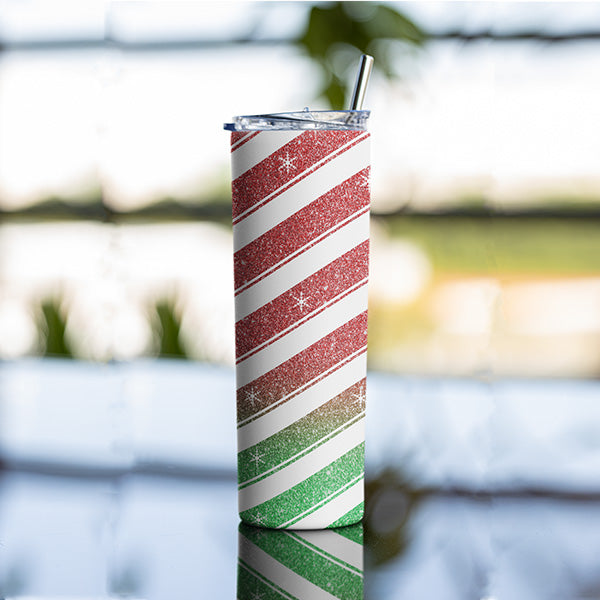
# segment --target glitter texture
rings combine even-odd
[[[322,597],[322,590],[332,597],[342,600],[362,600],[364,592],[363,575],[363,530],[361,524],[334,530],[301,533],[265,530],[241,524],[239,528],[239,542],[237,598],[241,600],[267,600],[285,598],[307,598]]]
[[[364,437],[367,325],[366,287],[368,278],[369,134],[363,131],[305,131],[291,139],[288,132],[232,132],[232,162],[238,177],[232,182],[234,242],[238,225],[244,227],[244,245],[233,254],[236,303],[236,362],[239,371],[237,395],[238,439],[238,479],[240,494],[240,516],[246,523],[273,528],[317,529],[357,523],[363,517]],[[327,391],[303,411],[299,403],[313,387]],[[261,302],[249,305],[255,286],[261,288]],[[302,180],[303,193],[281,196]],[[296,210],[289,202],[298,202]]]
[[[357,138],[364,139],[367,135],[360,131],[305,131],[231,182],[234,199],[233,210],[234,223],[245,211],[253,210],[274,198],[295,183],[299,177],[304,178],[327,162],[331,161],[348,149]],[[260,132],[257,136],[278,135],[274,132]],[[235,150],[232,158],[235,160]]]

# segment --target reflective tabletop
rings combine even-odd
[[[69,365],[34,361],[0,366],[2,471],[0,477],[0,598],[194,598],[267,600],[271,598],[464,599],[600,599],[600,492],[599,383],[590,381],[529,381],[425,380],[370,374],[368,387],[366,514],[363,524],[329,531],[274,531],[240,525],[237,513],[234,424],[228,396],[233,374],[228,370],[183,364]]]

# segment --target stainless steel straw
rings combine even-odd
[[[374,60],[372,56],[363,54],[360,61],[359,68],[353,93],[350,105],[350,110],[361,110],[364,100]]]

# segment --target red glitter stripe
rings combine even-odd
[[[291,394],[277,402],[270,403],[265,409],[254,414],[245,420],[238,420],[237,428],[240,428],[262,417],[305,391],[328,377],[346,365],[367,352],[366,344],[365,346],[338,363],[328,370],[319,375],[320,376],[308,382],[295,390]]]
[[[337,296],[368,277],[369,240],[367,240],[341,256],[298,284],[236,323],[236,354],[238,358],[244,355],[290,327]],[[302,307],[299,298],[307,298],[306,306]]]
[[[327,309],[333,306],[349,295],[367,284],[367,279],[350,288],[338,296],[328,303],[323,305],[319,308],[302,318],[287,329],[284,330],[251,351],[236,360],[236,364],[237,364],[253,356],[283,337],[309,321]]]
[[[280,365],[237,390],[237,409],[238,421],[246,420],[270,405],[290,396],[294,391],[317,378],[352,354],[366,346],[367,340],[367,310]]]
[[[232,132],[231,141],[231,152],[233,152],[241,147],[251,139],[255,137],[261,132],[256,131],[251,133],[247,132]],[[235,135],[239,133],[241,135]]]
[[[279,196],[293,187],[301,181],[318,170],[325,165],[341,155],[368,137],[369,136],[365,136],[340,149],[327,157],[320,163],[315,165],[301,174],[296,178],[275,191],[273,194],[264,198],[260,201],[256,203],[244,213],[233,219],[233,225],[236,225],[249,216]]]
[[[263,202],[266,197],[276,192],[275,197],[305,177],[311,169],[317,168],[317,163],[340,151],[341,147],[360,136],[365,140],[365,134],[361,131],[306,131],[283,146],[256,165],[238,177],[232,182],[233,202],[232,211],[234,223],[244,215],[250,209]]]
[[[254,280],[261,274],[277,265],[300,250],[313,246],[310,242],[321,236],[335,226],[361,209],[369,206],[369,193],[368,186],[362,182],[368,183],[369,167],[351,177],[241,249],[234,254],[234,274],[236,290]]]
[[[239,143],[242,140],[250,135],[250,132],[244,131],[232,131],[231,134],[231,145],[232,147]]]
[[[300,256],[317,244],[358,218],[368,212],[369,208],[367,207],[354,215],[351,219],[338,225],[329,231],[322,237],[313,241],[298,252],[290,256],[280,263],[274,268],[267,272],[266,272],[248,284],[235,291],[234,295],[236,296],[277,271],[291,261]]]

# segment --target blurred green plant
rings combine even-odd
[[[322,85],[318,93],[319,97],[326,99],[332,108],[337,110],[347,108],[351,91],[347,87],[350,71],[356,69],[360,54],[366,53],[375,57],[374,70],[380,73],[387,79],[392,80],[400,77],[398,54],[400,50],[415,49],[424,45],[427,35],[420,27],[397,10],[388,5],[372,2],[329,2],[315,4],[311,9],[306,29],[298,39],[297,44],[319,67],[322,77]]]
[[[37,326],[42,349],[43,347],[42,355],[48,357],[48,356],[74,359],[74,354],[70,344],[66,336],[66,319],[60,298],[53,297],[45,299],[41,302]]]
[[[436,274],[493,275],[575,276],[594,275],[600,272],[600,238],[597,219],[524,216],[486,216],[472,217],[457,215],[399,215],[377,220],[392,237],[412,241],[424,250],[433,267]]]
[[[158,300],[153,308],[153,314],[151,320],[151,325],[153,336],[157,349],[157,356],[161,358],[169,358],[190,359],[181,341],[181,319],[173,300],[165,299]]]
[[[365,482],[365,516],[363,521],[364,529],[364,540],[366,552],[366,559],[371,566],[377,567],[397,558],[405,553],[410,543],[409,524],[424,496],[423,492],[413,486],[408,477],[403,471],[400,465],[394,465],[386,468],[376,475]]]

